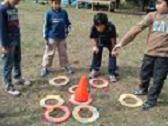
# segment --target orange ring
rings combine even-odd
[[[86,102],[81,102],[75,101],[75,95],[74,94],[72,95],[71,96],[69,100],[72,104],[77,105],[87,105],[92,104],[90,103],[94,100],[89,96],[89,100]]]
[[[68,107],[64,106],[58,106],[56,107],[55,107],[51,109],[46,110],[46,112],[44,114],[45,119],[50,122],[55,123],[60,123],[64,122],[70,118],[71,114],[70,109],[69,111]],[[54,111],[55,109],[59,109],[63,111],[64,112],[66,113],[61,117],[57,118],[55,118],[51,116],[50,117],[50,113]]]
[[[108,87],[109,83],[108,81],[102,78],[95,78],[97,79],[93,79],[89,80],[89,82],[92,87],[101,89],[102,88]],[[98,80],[102,81],[102,84],[97,84],[93,82],[95,81],[100,81]]]
[[[74,94],[75,92],[75,88],[79,87],[77,86],[79,85],[74,85],[72,86],[68,89],[69,93],[70,93]]]

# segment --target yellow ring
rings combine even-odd
[[[48,109],[53,109],[51,108],[57,107],[63,105],[65,101],[58,95],[49,95],[45,97],[46,98],[41,99],[40,104],[40,106]],[[48,100],[54,100],[58,101],[58,103],[54,105],[47,105],[46,102]]]
[[[141,99],[136,96],[132,94],[122,94],[119,99],[119,101],[121,104],[121,105],[134,108],[134,107],[138,107],[143,105],[143,101]],[[125,102],[127,101],[123,101],[126,99],[129,98],[136,100],[136,103],[135,104],[127,103]]]
[[[69,83],[70,79],[68,77],[64,76],[60,76],[56,77],[52,79],[49,80],[49,84],[53,85],[54,86],[58,86],[56,87],[67,85]],[[55,80],[60,80],[58,79],[63,79],[64,81],[60,83],[56,83]]]
[[[73,117],[78,121],[84,124],[89,123],[91,123],[97,120],[98,119],[100,115],[96,108],[92,106],[85,105],[82,105],[75,107],[72,113]],[[92,112],[92,117],[86,118],[80,116],[79,113],[81,110],[82,109],[87,109]]]
[[[102,78],[96,78],[98,79],[93,79],[89,80],[90,85],[95,88],[101,88],[99,89],[103,88],[108,87],[109,83],[108,81]],[[94,81],[98,81],[98,80],[102,81],[102,84],[98,85],[94,83]]]
[[[72,104],[77,105],[86,105],[90,104],[93,100],[90,96],[89,99],[87,102],[79,102],[75,101],[75,96],[76,95],[72,94],[69,100]]]
[[[79,87],[77,86],[79,85],[75,85],[71,86],[68,90],[70,93],[74,94],[75,92],[75,88]]]

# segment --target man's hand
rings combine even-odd
[[[112,55],[115,56],[119,55],[120,49],[121,51],[122,46],[119,42],[113,49],[112,51]]]
[[[99,51],[99,50],[97,46],[94,46],[93,48],[93,52],[97,54]]]

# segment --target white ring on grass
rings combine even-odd
[[[53,85],[54,86],[58,86],[56,87],[67,85],[69,83],[70,79],[68,77],[64,76],[60,76],[56,77],[52,79],[49,80],[49,84]],[[65,81],[58,83],[57,83],[54,81],[62,79]]]
[[[49,109],[63,105],[65,101],[58,95],[49,95],[45,97],[46,98],[41,99],[40,104],[40,106],[45,108]],[[48,100],[55,100],[58,102],[56,104],[52,105],[47,105],[46,102]]]
[[[68,89],[69,93],[70,93],[74,94],[75,92],[75,88],[79,87],[77,86],[79,85],[74,85],[72,86]]]
[[[76,106],[73,111],[72,114],[75,119],[80,122],[84,124],[89,123],[91,123],[95,121],[99,118],[100,115],[98,111],[95,107],[87,105],[79,105],[81,106]],[[88,109],[91,113],[92,111],[92,116],[88,118],[82,117],[81,117],[79,113],[80,113],[81,109]]]
[[[97,79],[93,79],[89,80],[89,82],[92,87],[101,89],[102,88],[108,87],[109,83],[108,81],[102,78],[95,78]],[[102,83],[100,84],[96,84],[95,81],[102,81]]]
[[[143,101],[135,95],[131,94],[122,94],[119,99],[119,101],[121,104],[121,105],[133,108],[135,107],[139,107],[143,105]],[[133,99],[137,102],[135,104],[129,103],[128,103],[124,100],[128,98]]]

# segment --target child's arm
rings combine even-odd
[[[69,17],[67,11],[65,11],[65,17],[67,29],[71,24],[71,23],[69,19]]]
[[[71,23],[69,19],[69,17],[67,11],[65,11],[65,16],[66,28],[66,34],[68,35],[71,30]]]
[[[111,48],[113,49],[117,42],[117,36],[118,38],[115,25],[112,25],[111,28],[111,33],[110,31],[111,40],[110,38],[111,42]]]
[[[120,41],[114,48],[113,51],[113,55],[117,55],[119,49],[125,46],[134,40],[138,34],[142,32],[145,28],[149,27],[152,22],[151,17],[153,13],[151,13],[146,16],[145,17],[143,20],[129,30],[125,35]]]
[[[92,38],[94,39],[91,39],[91,43],[93,44],[92,48],[93,46],[93,51],[94,53],[98,53],[99,52],[99,48],[98,50],[96,39]]]
[[[48,39],[49,25],[49,16],[48,15],[50,14],[46,13],[45,15],[43,27],[43,37],[46,41],[48,44]]]
[[[6,44],[8,44],[8,40],[7,25],[7,18],[5,14],[4,10],[0,9],[0,40],[2,48],[2,50],[5,50],[6,49],[8,45]]]
[[[94,53],[98,53],[99,51],[97,43],[97,39],[95,38],[98,38],[95,27],[93,26],[92,26],[90,34],[91,44],[92,42],[93,51]]]

